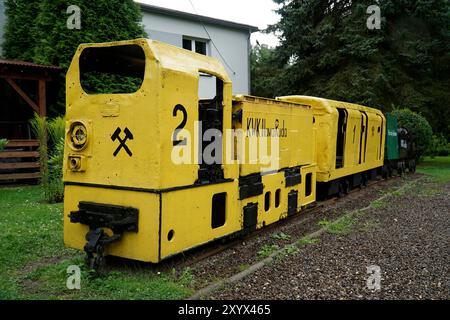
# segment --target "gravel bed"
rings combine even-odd
[[[327,232],[321,236],[318,242],[304,245],[297,253],[288,254],[252,274],[238,283],[227,286],[213,293],[209,299],[450,299],[450,184],[436,185],[425,178],[403,194],[397,194],[359,215],[348,232],[335,234]],[[362,208],[381,196],[382,190],[389,190],[404,183],[403,178],[383,182],[353,195],[327,208],[314,219],[303,225],[283,226],[280,230],[292,236],[288,243],[300,238],[304,234],[318,229],[317,222],[325,217],[341,215],[348,210]],[[250,264],[258,260],[258,248],[273,241],[268,235],[241,245],[229,252],[225,252],[196,266],[195,272],[198,277],[213,278],[235,273],[236,267],[242,264]],[[381,277],[379,290],[367,288],[367,280],[370,275],[366,269],[371,266],[380,267]],[[407,179],[415,179],[419,175],[414,175]]]
[[[193,273],[197,279],[195,284],[197,289],[204,287],[210,282],[229,277],[241,271],[250,265],[264,258],[259,253],[263,247],[276,245],[280,248],[321,228],[318,223],[323,220],[334,220],[348,212],[357,208],[362,208],[368,205],[374,200],[379,198],[385,193],[396,189],[405,184],[405,182],[419,178],[421,176],[417,174],[410,175],[405,179],[401,178],[386,180],[353,193],[342,199],[333,203],[329,203],[321,210],[312,214],[300,214],[273,229],[263,232],[256,237],[245,240],[240,244],[196,264],[193,269]],[[273,234],[281,232],[289,236],[289,239],[274,239]]]

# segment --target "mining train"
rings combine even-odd
[[[347,193],[353,188],[362,187],[379,175],[387,177],[396,172],[415,171],[414,142],[405,129],[399,129],[395,118],[376,109],[354,104],[306,96],[289,96],[272,99],[244,95],[232,96],[232,82],[222,64],[216,59],[149,39],[138,39],[127,41],[79,45],[66,76],[67,97],[65,154],[64,159],[64,242],[67,247],[86,250],[88,264],[95,269],[104,255],[108,255],[155,263],[190,249],[218,239],[245,234],[301,212],[304,208],[318,200]],[[126,82],[120,90],[107,93],[92,87],[91,74],[107,74]],[[203,97],[200,88],[205,80],[214,96]]]

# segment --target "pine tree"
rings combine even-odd
[[[39,0],[5,0],[5,14],[7,18],[6,20],[4,38],[4,42],[2,46],[3,56],[8,59],[12,59],[29,61],[33,61],[35,43],[34,32],[35,20],[39,10]]]
[[[269,47],[265,45],[257,45],[252,47],[251,54],[251,94],[257,96],[274,98],[278,90],[277,78],[278,80],[283,71],[283,67],[279,65],[277,58],[275,49]]]
[[[450,3],[446,0],[380,0],[375,2],[380,7],[382,19],[381,29],[368,30],[366,23],[369,16],[366,11],[369,6],[375,4],[373,0],[273,0],[282,6],[278,11],[282,19],[268,30],[280,32],[280,45],[277,49],[277,59],[287,67],[279,77],[278,95],[293,94],[313,95],[364,104],[390,111],[394,106],[407,107],[426,116],[436,130],[445,133],[450,137],[450,109],[442,103],[450,100],[450,18]]]

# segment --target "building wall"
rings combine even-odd
[[[209,55],[218,59],[223,63],[233,83],[233,94],[249,94],[250,90],[249,57],[250,44],[249,39],[250,35],[249,31],[218,26],[210,24],[205,24],[208,31],[215,44],[220,51],[221,56],[210,40],[208,45]],[[200,21],[196,22],[161,14],[144,12],[143,15],[143,23],[149,38],[182,47],[182,42],[183,36],[208,40],[209,37]],[[213,79],[203,76],[200,79],[202,88],[200,93],[201,97],[210,97],[214,87]],[[225,64],[221,55],[227,60]]]

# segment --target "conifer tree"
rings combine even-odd
[[[39,11],[39,0],[5,0],[5,14],[7,18],[6,21],[4,33],[4,41],[2,45],[2,53],[5,58],[18,60],[33,61],[35,41],[34,34],[35,19]]]
[[[276,87],[276,95],[297,94],[313,95],[359,103],[389,111],[395,106],[407,108],[422,113],[428,120],[436,131],[445,133],[450,139],[450,108],[446,105],[450,98],[450,2],[446,0],[357,0],[273,0],[281,6],[278,12],[282,18],[278,23],[270,27],[268,31],[277,31],[280,35],[280,45],[277,49],[277,59],[285,68],[283,73],[275,75],[270,81],[257,81]],[[379,5],[381,12],[381,29],[368,29],[366,20],[371,16],[367,12],[367,8],[375,4]]]

